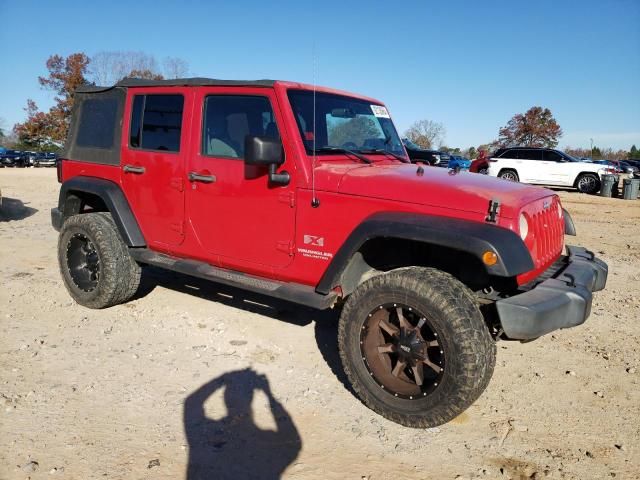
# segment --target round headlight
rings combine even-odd
[[[519,219],[519,229],[520,235],[523,240],[525,240],[528,235],[529,225],[528,226],[528,221],[526,217],[523,213],[521,213]]]

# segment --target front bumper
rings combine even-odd
[[[592,300],[592,292],[602,290],[605,286],[608,273],[608,266],[591,252],[581,247],[567,246],[568,254],[559,260],[563,264],[553,277],[543,281],[528,291],[496,302],[496,309],[505,335],[511,339],[531,340],[558,329],[573,327],[584,323],[590,313]]]

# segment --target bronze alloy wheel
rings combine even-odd
[[[445,352],[438,338],[438,334],[431,326],[426,316],[409,306],[394,303],[381,305],[368,314],[363,323],[360,335],[360,349],[365,366],[372,377],[379,386],[393,396],[412,400],[426,397],[438,388],[445,370]]]

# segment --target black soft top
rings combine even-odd
[[[95,93],[107,90],[116,87],[147,87],[178,86],[236,86],[259,87],[273,87],[275,80],[261,79],[263,80],[226,80],[196,77],[194,78],[188,78],[164,80],[151,80],[135,78],[125,78],[114,85],[110,87],[102,86],[86,85],[78,87],[76,91],[80,93]]]

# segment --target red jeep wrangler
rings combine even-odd
[[[411,427],[430,427],[450,421],[471,405],[485,389],[494,370],[497,338],[529,340],[558,329],[581,325],[590,313],[593,292],[605,288],[608,266],[582,247],[564,247],[564,234],[575,234],[572,221],[552,191],[484,176],[410,164],[386,107],[377,100],[335,90],[282,81],[227,81],[196,78],[166,81],[124,80],[110,88],[84,87],[77,92],[66,152],[57,169],[61,186],[58,207],[52,210],[52,225],[60,231],[58,248],[61,273],[69,293],[80,305],[102,309],[131,299],[138,287],[142,265],[154,265],[318,308],[341,307],[339,346],[343,365],[357,395],[368,407],[391,420]]]

